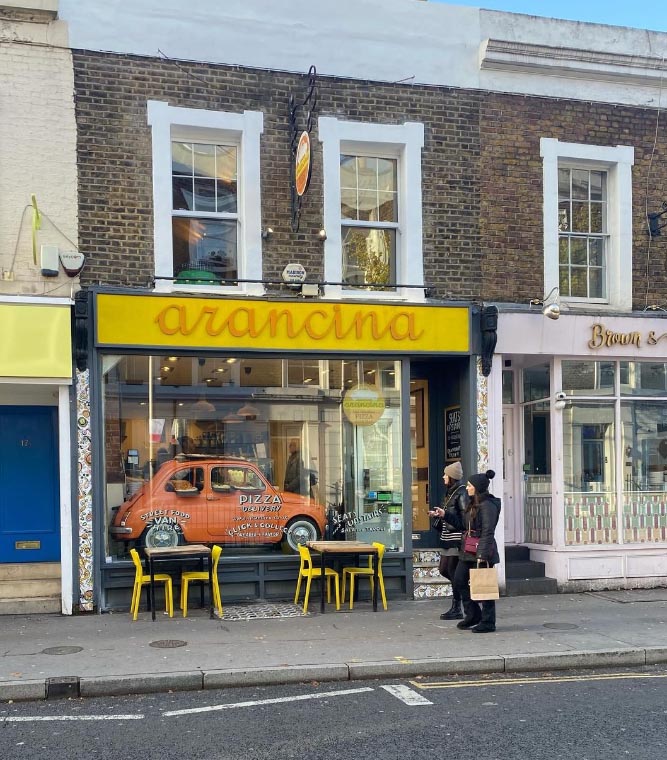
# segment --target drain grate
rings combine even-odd
[[[187,645],[187,641],[181,640],[155,640],[157,641],[150,642],[149,646],[157,648],[162,648],[166,649],[182,647]]]
[[[549,629],[558,630],[569,630],[578,629],[579,627],[578,625],[567,623],[547,623],[542,626]]]
[[[52,655],[65,655],[74,654],[83,651],[83,647],[75,646],[57,646],[55,647],[50,647],[43,650],[42,651],[43,654]]]

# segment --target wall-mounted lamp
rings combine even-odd
[[[261,236],[263,240],[268,240],[273,236],[274,232],[273,228],[269,227],[262,229]]]
[[[657,237],[661,235],[660,230],[667,226],[667,220],[664,224],[659,224],[659,219],[667,214],[667,201],[664,201],[661,207],[663,211],[647,214],[648,233],[651,238]]]
[[[556,320],[560,317],[561,312],[559,288],[554,286],[548,294],[541,299],[532,299],[528,302],[530,306],[538,305],[542,305],[542,314],[549,319]]]
[[[567,403],[567,396],[565,392],[560,391],[555,394],[554,408],[559,411],[562,411],[566,407]]]
[[[320,229],[318,233],[318,237],[320,241],[324,242],[327,238],[327,234],[325,229]]]

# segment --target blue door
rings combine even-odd
[[[55,407],[23,406],[0,406],[0,563],[58,561],[60,557],[59,504],[56,411]]]

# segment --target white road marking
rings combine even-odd
[[[109,720],[140,720],[145,718],[143,714],[124,715],[89,715],[57,716],[0,716],[0,723],[5,722],[26,722],[49,721],[86,721]]]
[[[656,674],[650,673],[614,673],[612,674],[601,674],[516,678],[502,678],[482,680],[474,680],[450,682],[440,682],[422,683],[410,681],[412,685],[421,690],[436,689],[451,689],[456,688],[519,685],[558,683],[566,683],[613,680],[656,679],[662,679],[667,678],[667,673]]]
[[[424,697],[408,687],[403,685],[384,685],[380,687],[385,690],[409,706],[432,705],[433,703]]]
[[[208,706],[206,707],[169,711],[163,713],[163,716],[168,717],[238,708],[262,705],[283,703],[315,699],[322,699],[374,691],[374,689],[369,687],[353,689],[332,692],[321,692],[294,696],[242,702]]]

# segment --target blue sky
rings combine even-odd
[[[444,0],[450,4],[477,7],[493,10],[505,11],[572,20],[633,27],[667,32],[667,0]],[[429,2],[439,2],[443,0],[429,0]]]

